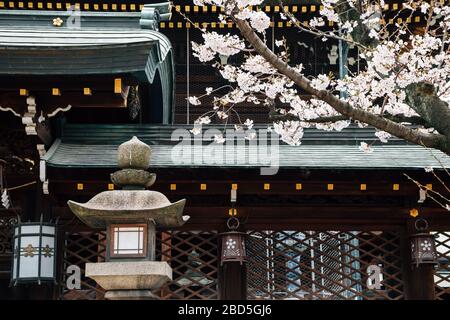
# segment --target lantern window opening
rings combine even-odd
[[[113,224],[110,226],[111,238],[111,245],[110,256],[114,258],[115,257],[145,257],[147,254],[147,224]]]

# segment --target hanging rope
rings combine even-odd
[[[26,187],[37,183],[36,181],[32,181],[32,182],[27,183],[17,186],[9,188],[6,189],[9,191],[14,190]]]
[[[27,183],[17,186],[11,188],[3,187],[3,183],[0,184],[0,192],[1,190],[0,198],[1,206],[2,206],[7,209],[10,209],[12,206],[12,202],[9,193],[11,190],[15,190],[26,187],[37,183],[34,181],[32,182]],[[0,178],[2,178],[1,175]]]

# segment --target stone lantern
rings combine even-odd
[[[106,263],[86,263],[86,276],[93,279],[106,290],[105,299],[156,299],[151,291],[159,288],[172,279],[172,270],[167,262],[154,261],[155,257],[155,231],[157,227],[171,228],[183,225],[190,217],[182,215],[185,204],[185,199],[172,203],[161,192],[146,190],[156,181],[156,174],[145,171],[150,167],[151,148],[139,140],[136,136],[129,141],[124,143],[118,147],[118,166],[122,169],[111,174],[111,181],[123,189],[101,192],[86,203],[68,202],[69,207],[78,218],[92,228],[106,229],[107,233]]]

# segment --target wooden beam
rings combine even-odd
[[[423,183],[432,183],[433,178],[422,169],[399,169],[375,170],[329,169],[293,168],[281,167],[276,176],[269,176],[263,179],[260,175],[259,168],[157,168],[151,167],[152,172],[156,173],[158,177],[157,186],[161,183],[188,183],[206,181],[206,183],[239,183],[239,181],[244,181],[254,183],[283,183],[287,182],[298,183],[314,182],[321,183],[325,182],[346,183],[366,183],[368,191],[373,184],[384,184],[388,185],[393,183],[410,184],[415,185],[402,174],[406,173],[415,179],[419,180]],[[115,166],[108,168],[86,168],[81,171],[77,168],[49,168],[52,177],[56,180],[69,180],[73,179],[90,180],[109,180],[109,174],[117,169]]]
[[[310,181],[306,180],[300,184],[295,181],[281,181],[269,183],[249,181],[211,181],[209,180],[203,181],[160,181],[151,188],[153,189],[175,197],[187,195],[221,195],[228,196],[233,184],[238,184],[239,188],[237,191],[238,197],[241,195],[293,195],[297,196],[318,195],[343,196],[343,195],[362,196],[407,196],[418,198],[418,188],[413,184],[404,182],[398,191],[393,192],[391,183],[384,181],[379,182],[375,181],[365,183],[365,188],[361,188],[359,181],[333,181],[333,183],[329,183],[322,181]],[[85,194],[90,194],[100,192],[106,190],[110,181],[106,180],[101,181],[97,180],[93,181],[85,180],[81,177],[73,180],[59,180],[55,179],[49,174],[52,187],[56,194],[69,194],[73,192],[76,183],[83,183],[86,185]],[[439,185],[434,188],[438,191]]]
[[[114,79],[118,77],[113,75],[107,76],[97,76],[93,75],[89,76],[51,76],[45,75],[47,76],[25,77],[13,77],[15,76],[0,77],[0,91],[18,91],[18,89],[25,88],[30,92],[35,91],[45,91],[55,87],[59,88],[63,91],[82,91],[84,87],[89,87],[99,91],[106,91],[113,92]],[[125,75],[120,75],[123,85],[126,86],[138,85],[139,83],[137,79],[133,77]]]
[[[3,109],[10,108],[17,114],[15,115],[22,115],[26,112],[27,108],[26,97],[20,95],[20,91],[16,90],[17,91],[6,91],[0,92],[0,107],[5,108]]]
[[[83,89],[76,91],[65,91],[59,90],[57,95],[55,95],[48,89],[45,91],[35,91],[31,93],[36,97],[36,103],[44,113],[44,115],[50,114],[60,108],[65,108],[69,105],[76,108],[79,107],[94,107],[117,108],[122,108],[126,107],[126,96],[117,95],[112,92],[98,91],[94,89],[91,95],[85,95]],[[23,114],[27,107],[25,96],[20,96],[19,91],[15,92],[0,92],[0,106],[5,107],[10,107],[19,114]]]
[[[320,230],[333,230],[333,226],[339,226],[348,230],[360,230],[355,228],[367,228],[378,228],[381,226],[386,229],[394,229],[404,225],[406,220],[408,219],[407,208],[401,207],[379,207],[369,208],[362,210],[361,207],[334,207],[327,205],[322,206],[294,207],[285,207],[273,206],[238,208],[238,217],[247,230],[251,226],[267,226],[264,228],[273,228],[278,229],[299,227],[303,228],[309,225],[317,225]],[[186,215],[190,215],[192,218],[188,221],[187,226],[196,225],[221,224],[225,225],[228,214],[229,207],[199,207],[187,206],[184,211]],[[433,219],[444,225],[450,226],[450,219],[440,218],[440,212],[434,208],[426,208],[423,213],[424,216],[433,216]],[[53,207],[53,216],[70,217],[74,216],[68,207]]]
[[[92,107],[121,108],[126,107],[126,96],[119,95],[115,95],[112,91],[108,92],[104,91],[99,91],[92,89],[93,90],[91,95],[85,95],[84,90],[76,91],[63,91],[60,96],[49,96],[42,92],[35,92],[39,105],[42,105],[47,110],[53,110],[70,105],[74,108],[83,107]]]

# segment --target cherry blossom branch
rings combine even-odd
[[[311,119],[299,119],[299,117],[293,114],[280,114],[274,113],[269,115],[269,119],[272,121],[281,121],[292,120],[296,121],[300,120],[304,122],[315,123],[324,123],[340,121],[347,120],[351,119],[342,115],[336,116],[322,117]],[[383,117],[398,123],[408,123],[412,125],[426,125],[425,121],[421,117],[417,116],[412,116],[408,117],[399,115],[395,115],[384,114]]]
[[[342,37],[330,32],[324,32],[316,28],[311,28],[311,29],[303,27],[300,21],[290,12],[286,10],[282,0],[279,0],[279,4],[283,11],[283,14],[290,19],[294,26],[298,29],[304,32],[314,35],[318,37],[324,37],[331,38],[337,40],[345,41],[346,42],[367,50],[368,48],[362,44],[351,39],[346,38]]]
[[[438,162],[440,166],[448,176],[449,178],[450,176],[450,172],[444,165],[440,159],[428,148],[427,149],[433,158]],[[433,169],[431,167],[431,171],[435,176],[435,173]],[[450,192],[449,188],[448,191]],[[444,184],[445,186],[445,183]]]
[[[264,105],[271,105],[269,115],[274,119],[280,119],[274,126],[275,131],[281,135],[281,140],[298,145],[302,127],[309,127],[308,120],[318,128],[340,130],[353,121],[379,128],[375,135],[383,142],[387,142],[391,134],[417,144],[443,151],[450,155],[450,135],[446,134],[448,127],[448,105],[445,101],[450,90],[448,83],[448,70],[449,58],[443,54],[446,43],[446,29],[449,25],[450,7],[438,4],[433,12],[439,15],[436,27],[430,27],[427,34],[421,35],[414,31],[407,22],[417,10],[419,4],[405,5],[408,10],[405,22],[399,23],[397,18],[405,9],[397,11],[392,24],[398,28],[388,28],[392,23],[384,23],[380,32],[378,25],[383,16],[381,0],[375,5],[368,3],[354,5],[352,0],[321,0],[324,7],[320,12],[321,17],[312,19],[308,27],[301,25],[297,18],[285,10],[282,1],[278,0],[282,8],[282,17],[287,16],[299,30],[315,36],[327,36],[355,45],[361,55],[357,57],[365,62],[355,75],[351,71],[344,79],[335,79],[330,75],[320,74],[309,78],[302,74],[303,64],[291,66],[285,40],[276,40],[275,44],[281,51],[270,50],[266,43],[266,31],[270,26],[271,19],[261,10],[255,11],[235,0],[195,0],[200,4],[214,4],[224,7],[225,16],[235,22],[242,35],[222,35],[202,29],[204,44],[193,43],[194,55],[203,62],[211,61],[219,55],[231,56],[244,52],[250,52],[241,64],[226,65],[219,70],[225,80],[236,83],[235,88],[218,99],[214,98],[215,113],[223,120],[234,111],[235,104],[245,101],[257,104],[262,102],[258,95],[265,96]],[[324,24],[324,19],[336,22],[345,35],[321,31],[316,27]],[[431,130],[411,128],[401,124],[416,117],[416,123]],[[420,1],[420,9],[424,14],[429,8],[426,3]],[[344,91],[349,94],[344,98],[338,98],[334,93]],[[273,108],[278,101],[283,105],[277,111]],[[311,97],[308,101],[300,96],[305,93]],[[252,0],[254,5],[260,5],[262,0]],[[436,36],[437,31],[442,28],[443,35]],[[391,116],[403,118],[411,119],[395,119]],[[429,89],[435,86],[435,92]],[[211,121],[207,118],[200,121]]]
[[[258,53],[276,69],[291,80],[302,89],[314,96],[327,103],[334,109],[341,114],[348,117],[368,124],[401,138],[416,144],[423,144],[429,147],[438,149],[450,155],[450,141],[444,135],[438,134],[427,134],[419,132],[397,123],[364,110],[352,107],[350,104],[340,99],[327,90],[319,90],[313,87],[310,81],[291,67],[286,63],[277,57],[257,35],[247,22],[236,17],[238,11],[234,11],[233,18],[241,32],[242,36],[247,40]]]
[[[427,19],[426,25],[425,27],[424,34],[427,34],[429,30],[431,23],[433,15],[433,10],[435,6],[435,0],[433,0],[430,2],[429,13]]]
[[[447,191],[448,192],[450,193],[450,187],[448,187],[445,183],[434,171],[433,169],[432,173],[436,179],[440,182]]]
[[[437,204],[443,208],[449,211],[450,211],[450,199],[444,196],[440,193],[422,184],[416,180],[410,177],[408,174],[404,173],[404,176],[415,184],[421,190],[425,191],[427,197],[431,199]],[[434,198],[433,194],[439,197],[441,200],[439,200],[435,197]],[[442,200],[445,201],[447,203],[441,203]]]
[[[301,119],[301,121],[309,123],[325,123],[334,122],[338,121],[349,120],[349,118],[345,116],[339,115],[340,116],[319,117],[320,118],[308,119]],[[279,114],[273,113],[269,115],[269,119],[272,121],[300,121],[299,117],[293,114]]]

